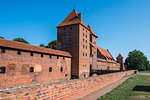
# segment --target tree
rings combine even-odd
[[[45,47],[45,45],[44,44],[40,44],[40,47]]]
[[[4,37],[0,37],[2,39],[4,39]]]
[[[15,41],[25,43],[29,44],[25,39],[21,38],[16,38],[12,40]]]
[[[145,57],[144,53],[139,50],[137,50],[139,51],[135,50],[131,52],[129,52],[128,56],[125,61],[126,69],[132,70],[130,69],[136,69],[140,71],[145,70],[149,70],[150,69],[150,65],[148,60],[146,56]]]
[[[54,41],[49,42],[47,46],[45,47],[48,48],[57,49],[57,40],[52,40]]]

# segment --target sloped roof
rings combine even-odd
[[[109,51],[106,50],[100,47],[97,47],[101,54],[106,57],[106,61],[109,62],[113,63],[117,63],[109,52]],[[109,60],[109,58],[110,58],[110,59]]]
[[[5,47],[15,49],[25,50],[30,51],[44,53],[50,54],[63,56],[72,57],[70,53],[68,52],[57,50],[54,49],[41,47],[28,44],[14,41],[10,40],[2,39],[0,39],[0,45],[1,47]]]
[[[120,54],[116,57],[119,58],[123,58],[123,56],[119,53]]]
[[[81,24],[85,27],[88,28],[85,23],[84,23],[82,19],[80,21],[79,19],[79,15],[75,9],[73,9],[73,10],[60,24],[56,27],[60,27],[70,25],[77,24]]]
[[[88,27],[91,32],[91,34],[97,37],[98,37],[94,32],[90,26],[88,24]]]

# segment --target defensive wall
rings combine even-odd
[[[61,100],[67,100],[76,99],[82,96],[99,89],[120,79],[124,77],[132,74],[136,71],[132,70],[129,70],[131,71],[126,71],[114,73],[107,74],[96,76],[94,76],[86,78],[71,80],[59,82],[53,83],[48,83],[33,85],[21,87],[17,87],[6,89],[0,90],[0,99],[3,100],[14,100],[12,99],[19,100]]]

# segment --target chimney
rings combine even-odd
[[[82,13],[79,13],[78,16],[78,17],[81,22],[82,18]]]

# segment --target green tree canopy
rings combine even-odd
[[[148,60],[146,56],[145,57],[144,53],[139,50],[137,50],[139,51],[135,50],[131,52],[129,52],[128,56],[125,61],[126,69],[130,69],[128,70],[132,69],[136,69],[140,71],[147,70],[149,70],[150,69],[150,65]]]
[[[12,40],[15,41],[25,43],[29,44],[25,39],[21,38],[16,38]]]
[[[49,42],[47,46],[45,47],[48,48],[57,49],[57,40],[52,40],[54,41]]]
[[[4,39],[4,37],[0,37],[2,39]]]
[[[40,44],[40,47],[45,47],[45,45],[44,44]]]

